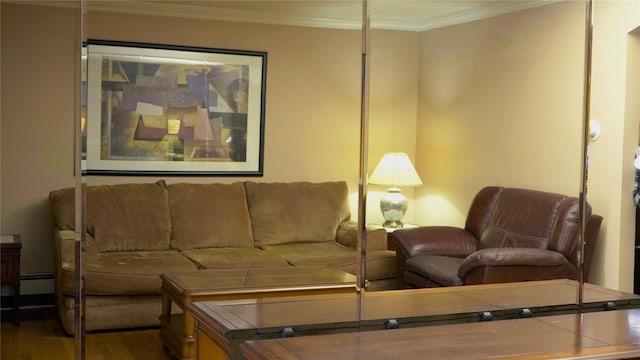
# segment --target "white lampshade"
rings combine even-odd
[[[389,185],[394,187],[403,186],[414,186],[421,185],[422,182],[407,154],[400,152],[386,153],[373,171],[369,179],[369,183],[383,185]]]

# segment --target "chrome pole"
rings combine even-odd
[[[85,238],[85,213],[84,181],[82,167],[82,129],[81,131],[83,113],[82,102],[82,86],[83,76],[86,66],[82,66],[86,60],[84,52],[86,41],[86,0],[79,0],[79,11],[77,25],[77,33],[79,40],[76,44],[76,65],[75,74],[76,78],[75,85],[74,128],[74,170],[75,220],[74,247],[75,253],[74,284],[75,288],[74,301],[75,337],[75,358],[79,360],[85,360],[85,296],[82,263],[82,249]]]
[[[363,0],[362,26],[361,61],[361,112],[360,123],[359,182],[358,213],[358,250],[359,258],[358,287],[360,291],[364,291],[366,287],[366,250],[367,246],[366,231],[366,209],[367,183],[368,139],[368,111],[369,89],[369,72],[370,70],[368,58],[369,50],[369,25],[368,0]]]
[[[589,164],[588,153],[590,126],[590,110],[591,88],[592,54],[593,28],[593,16],[594,4],[593,0],[586,0],[585,47],[584,74],[583,122],[582,127],[582,154],[580,201],[580,216],[581,226],[578,256],[578,288],[577,301],[580,313],[582,312],[583,304],[584,282],[584,264],[587,206],[587,196],[588,168]]]

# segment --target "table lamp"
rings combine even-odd
[[[415,186],[423,184],[409,158],[405,153],[397,152],[385,154],[373,171],[369,179],[370,184],[389,185],[388,193],[381,198],[380,203],[380,208],[385,220],[383,226],[389,228],[398,228],[403,226],[402,220],[408,207],[408,200],[401,192],[400,186]]]

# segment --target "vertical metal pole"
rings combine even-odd
[[[82,106],[82,83],[84,67],[83,50],[85,42],[86,0],[79,0],[79,14],[77,24],[77,34],[79,41],[76,42],[76,66],[75,73],[76,77],[75,86],[74,131],[74,158],[75,232],[74,236],[75,254],[74,285],[75,289],[74,302],[75,336],[75,358],[81,360],[85,359],[84,288],[82,262],[82,246],[85,234],[84,230],[85,218],[85,208],[82,165],[82,140],[81,119],[83,115]]]
[[[593,24],[593,11],[594,5],[593,0],[586,0],[585,42],[584,95],[583,101],[582,148],[582,162],[580,200],[580,216],[581,226],[578,256],[578,288],[577,301],[580,313],[582,312],[583,304],[584,282],[584,263],[585,245],[587,206],[587,196],[588,168],[589,164],[588,153],[588,147],[590,140],[589,136],[590,130],[590,110],[591,88],[592,52]]]
[[[366,249],[367,245],[366,232],[366,208],[367,186],[367,170],[368,148],[368,124],[369,68],[368,58],[369,46],[369,27],[368,0],[363,0],[362,31],[362,42],[361,47],[362,51],[361,62],[361,105],[360,132],[360,156],[359,160],[360,164],[359,183],[358,212],[358,233],[359,259],[358,286],[360,292],[365,291],[366,285]]]

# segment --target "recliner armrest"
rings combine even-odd
[[[565,265],[570,262],[561,253],[544,249],[532,248],[487,248],[475,252],[467,257],[460,265],[458,272],[459,278],[464,278],[468,272],[477,267],[520,266],[543,267],[549,267]]]
[[[395,241],[396,251],[402,252],[405,257],[409,257],[422,254],[435,255],[462,256],[466,256],[472,253],[476,250],[478,240],[469,232],[460,228],[445,226],[425,226],[408,229],[400,229],[393,232],[393,237]]]

